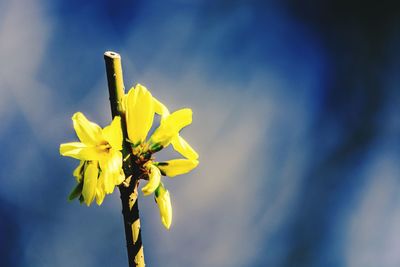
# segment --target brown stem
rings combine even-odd
[[[135,266],[145,267],[144,258],[143,246],[141,238],[141,229],[138,206],[138,182],[136,182],[130,184],[133,185],[127,188],[123,187],[120,187],[122,206],[123,206],[122,211],[124,218],[125,231],[129,264],[130,267]]]
[[[123,168],[126,177],[132,176],[128,187],[121,185],[119,186],[122,205],[122,211],[124,222],[129,267],[144,267],[145,265],[142,241],[141,238],[141,231],[138,204],[138,177],[137,172],[133,172],[133,165],[132,158],[128,156],[128,160],[124,161]],[[127,134],[125,118],[125,114],[123,109],[122,100],[125,93],[122,73],[121,58],[118,53],[108,51],[104,53],[110,100],[112,115],[112,117],[121,116],[122,127],[124,139],[123,144],[123,158],[130,154],[130,145],[126,140]]]

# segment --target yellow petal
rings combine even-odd
[[[173,159],[175,160],[171,160],[164,162],[160,162],[158,163],[158,167],[160,170],[162,174],[167,176],[172,177],[186,173],[197,167],[198,163],[199,163],[198,160],[182,159]]]
[[[192,110],[189,108],[185,108],[176,111],[169,115],[166,123],[169,124],[169,127],[173,127],[173,128],[181,130],[183,128],[192,123]]]
[[[60,145],[59,151],[62,156],[69,156],[74,158],[78,158],[78,156],[82,150],[82,149],[88,147],[84,144],[79,142],[72,142],[68,143],[65,143]]]
[[[96,201],[97,205],[101,205],[105,197],[106,193],[105,194],[104,183],[104,177],[101,173],[97,181],[96,189],[96,193],[95,198],[96,196]]]
[[[154,116],[154,102],[151,93],[142,85],[138,84],[134,89],[132,88],[128,93],[126,103],[126,117],[127,129],[128,137],[132,143],[136,145],[140,143],[144,142],[151,127],[153,122]]]
[[[89,206],[93,200],[95,196],[98,174],[98,165],[96,161],[92,162],[89,162],[84,174],[84,179],[82,193],[85,202],[87,206]]]
[[[111,124],[103,129],[103,136],[106,141],[110,144],[113,149],[118,150],[122,150],[123,135],[122,130],[121,123],[121,119],[119,116],[115,116]]]
[[[149,195],[155,191],[159,185],[160,184],[161,176],[160,170],[155,166],[154,165],[150,165],[149,181],[147,183],[142,189],[142,193],[143,192],[145,196]]]
[[[81,160],[98,160],[103,157],[103,153],[100,151],[95,147],[89,147],[82,143],[78,142],[71,142],[69,143],[65,143],[60,145],[60,154],[63,156],[67,156]]]
[[[106,193],[109,194],[113,192],[115,185],[120,184],[123,180],[121,176],[122,170],[122,153],[118,151],[111,150],[108,156],[104,159],[100,161],[100,167],[102,171],[102,176],[104,176],[104,188]],[[116,182],[120,183],[116,184]]]
[[[104,189],[106,194],[111,194],[114,190],[115,184],[114,186],[113,179],[113,174],[107,171],[103,171],[101,174],[104,178]]]
[[[122,184],[120,183],[124,182],[125,179],[125,175],[122,169],[121,169],[119,173],[114,174],[114,183],[116,186]]]
[[[174,149],[182,155],[188,159],[198,159],[198,157],[199,157],[197,153],[186,141],[186,140],[179,135],[177,135],[172,138],[171,143]]]
[[[104,189],[101,187],[97,187],[96,190],[96,201],[97,205],[101,205],[104,199],[106,194],[105,193]]]
[[[159,144],[164,147],[170,143],[172,138],[179,134],[180,130],[188,125],[192,123],[192,110],[188,108],[184,108],[174,112],[171,114],[165,117],[165,119],[161,121],[160,125],[155,131],[151,137],[150,142],[155,144]]]
[[[168,229],[170,228],[172,220],[172,207],[169,192],[160,183],[160,185],[157,189],[155,194],[155,198],[159,208],[161,220],[162,224]]]
[[[103,140],[103,138],[101,134],[101,127],[96,124],[90,121],[80,112],[76,112],[72,117],[73,123],[74,128],[78,137],[82,143],[89,145],[95,145]]]
[[[122,153],[119,151],[113,151],[112,150],[111,155],[108,168],[111,173],[120,173],[122,169],[122,162],[123,164]]]
[[[155,114],[156,113],[160,115],[162,120],[164,119],[170,114],[169,111],[165,105],[160,102],[160,101],[153,97],[154,107]]]
[[[77,179],[75,180],[79,183],[82,181],[84,168],[85,161],[81,160],[79,164],[76,168],[73,173],[73,176]]]

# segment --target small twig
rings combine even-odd
[[[126,177],[130,177],[130,183],[119,186],[122,204],[122,212],[124,220],[125,232],[128,256],[129,267],[144,267],[145,265],[143,247],[141,237],[141,229],[137,197],[138,199],[138,182],[139,172],[133,168],[135,167],[132,163],[132,157],[129,157],[131,150],[130,144],[126,141],[127,133],[122,100],[125,93],[122,73],[121,58],[118,53],[108,51],[104,53],[111,108],[112,117],[121,116],[122,128],[124,137],[123,148],[123,168]]]

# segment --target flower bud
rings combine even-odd
[[[161,182],[155,192],[155,199],[158,205],[162,224],[168,229],[169,229],[172,221],[172,209],[170,197],[168,190],[164,188],[163,184]]]

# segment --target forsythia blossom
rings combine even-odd
[[[77,112],[72,116],[73,125],[77,135],[81,142],[71,142],[60,145],[60,155],[72,157],[80,160],[80,163],[73,173],[77,180],[78,184],[71,193],[69,198],[72,199],[79,196],[81,201],[85,202],[89,206],[95,197],[98,205],[102,203],[106,194],[112,193],[115,186],[121,184],[125,178],[122,168],[122,142],[123,138],[121,124],[121,119],[119,116],[115,117],[111,124],[103,129],[95,123],[91,122],[81,113]]]
[[[147,176],[148,182],[142,189],[143,195],[149,195],[155,192],[155,198],[160,211],[161,220],[164,226],[169,230],[172,220],[172,211],[169,194],[161,182],[160,175],[166,175],[171,177],[189,172],[198,165],[198,155],[194,150],[179,134],[180,130],[192,123],[192,113],[191,109],[186,108],[170,113],[164,105],[152,96],[150,92],[143,86],[139,84],[136,87],[131,89],[125,97],[124,101],[126,117],[128,139],[131,144],[133,156],[145,175]],[[170,143],[176,151],[183,155],[186,159],[178,159],[162,162],[155,161],[152,154],[169,145]],[[160,125],[147,140],[148,133],[152,126],[155,113],[161,116]]]
[[[172,210],[169,192],[161,181],[161,176],[167,176],[172,177],[189,172],[198,165],[198,154],[180,135],[180,131],[192,123],[192,110],[187,108],[181,109],[172,113],[160,102],[143,86],[139,84],[124,96],[123,103],[127,136],[123,136],[120,116],[116,116],[110,125],[103,128],[90,121],[79,111],[72,116],[73,125],[80,142],[73,142],[60,145],[60,154],[78,159],[80,163],[73,173],[78,183],[69,196],[70,200],[79,197],[81,202],[85,202],[89,206],[95,198],[98,205],[102,203],[106,194],[112,193],[115,187],[131,179],[126,179],[122,168],[124,156],[126,160],[129,156],[134,165],[129,167],[139,170],[138,179],[143,179],[148,181],[141,189],[145,196],[153,194],[158,205],[162,224],[169,230],[172,219]],[[153,154],[170,145],[185,158],[156,162]],[[147,138],[149,132],[152,127],[155,114],[161,115],[160,126]],[[127,154],[122,155],[122,146],[124,138],[129,142],[130,148]]]

